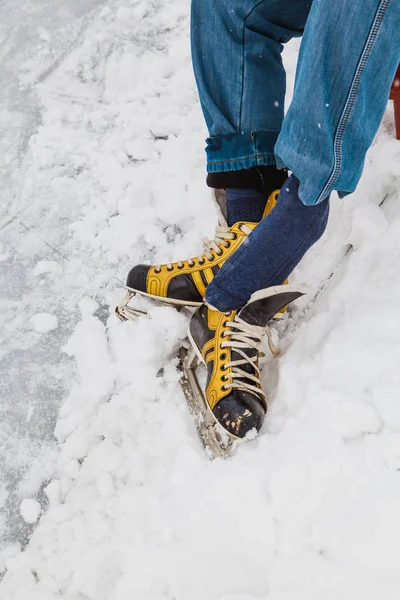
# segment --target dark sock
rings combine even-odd
[[[263,194],[253,189],[246,189],[228,188],[226,190],[227,216],[228,226],[231,226],[240,221],[253,222],[258,222],[262,219],[266,204],[266,196]]]
[[[259,222],[262,218],[266,203],[269,197],[273,191],[281,189],[286,179],[288,174],[286,169],[279,170],[274,166],[263,166],[236,171],[230,171],[214,173],[208,173],[207,180],[207,185],[212,188],[217,189],[226,189],[229,200],[227,198],[227,219],[230,226],[239,221]]]
[[[208,173],[207,178],[207,185],[212,188],[217,189],[250,189],[262,193],[268,197],[273,191],[281,188],[289,175],[286,169],[279,170],[274,166],[261,166],[259,167],[254,167],[237,171],[229,171],[213,173]]]
[[[283,187],[275,207],[250,235],[245,243],[228,259],[207,288],[206,297],[207,302],[222,312],[229,311],[243,307],[255,291],[266,287],[282,284],[287,278],[307,251],[322,236],[327,223],[329,212],[329,200],[310,206],[305,206],[298,196],[299,182],[292,174]]]

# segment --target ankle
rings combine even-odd
[[[243,189],[252,189],[264,195],[267,199],[273,191],[281,188],[288,176],[287,168],[279,170],[274,166],[269,166],[264,165],[235,171],[218,172],[214,173],[208,173],[207,178],[207,186],[216,189],[226,189],[230,188]]]
[[[262,219],[266,203],[266,199],[264,195],[254,189],[249,189],[227,188],[226,191],[227,215],[227,220],[230,227],[239,221],[252,222],[258,222]]]
[[[207,185],[215,189],[225,189],[227,193],[227,204],[228,222],[230,227],[237,221],[258,222],[262,219],[267,202],[272,192],[281,188],[287,178],[287,169],[279,170],[274,166],[267,166],[263,165],[249,169],[214,173],[209,173],[207,177]]]
[[[205,302],[211,308],[219,312],[228,314],[232,311],[241,309],[246,303],[247,299],[240,298],[225,290],[216,283],[214,279],[208,286],[206,291]]]

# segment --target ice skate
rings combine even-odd
[[[198,307],[202,304],[206,288],[226,261],[240,246],[258,224],[257,222],[237,222],[232,227],[228,227],[224,211],[224,193],[218,193],[216,197],[219,221],[213,240],[204,239],[203,246],[203,253],[199,256],[181,261],[155,266],[139,264],[131,269],[127,278],[125,295],[116,308],[116,314],[122,320],[134,320],[145,312],[129,305],[136,294],[153,299],[157,302],[179,308],[185,306]],[[269,196],[263,217],[267,215],[275,205],[280,190],[276,190]]]
[[[249,302],[243,309],[226,314],[218,312],[205,305],[201,306],[195,313],[190,322],[188,335],[191,347],[187,352],[183,364],[183,389],[190,408],[195,417],[197,429],[204,445],[212,456],[225,458],[229,455],[235,440],[241,440],[249,434],[257,434],[261,428],[267,409],[267,401],[260,382],[259,358],[263,336],[267,333],[271,351],[277,356],[278,351],[272,342],[268,324],[282,308],[301,296],[305,293],[289,285],[281,285],[261,290],[253,294]],[[207,367],[207,380],[204,394],[197,378],[196,369],[200,361]]]

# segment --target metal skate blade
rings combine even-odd
[[[197,379],[196,370],[200,362],[193,348],[187,350],[181,348],[180,355],[183,374],[181,384],[184,394],[190,410],[194,418],[199,437],[210,458],[217,458],[226,459],[230,457],[233,449],[236,444],[236,440],[231,436],[220,426],[209,408],[204,396],[202,389]]]
[[[124,296],[115,309],[115,314],[120,320],[124,322],[129,320],[134,321],[138,318],[142,316],[148,314],[144,311],[133,307],[128,306],[129,301],[136,295],[135,292],[126,291]]]
[[[140,317],[150,314],[146,311],[135,307],[127,306],[131,299],[136,296],[140,298],[148,297],[152,302],[153,305],[157,307],[172,307],[176,310],[189,318],[192,316],[193,307],[188,307],[183,304],[176,304],[173,300],[159,301],[154,297],[148,294],[141,294],[128,288],[122,300],[120,301],[115,309],[116,316],[122,321],[135,321]]]

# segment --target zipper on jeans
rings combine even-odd
[[[385,14],[391,0],[381,0],[373,23],[362,54],[359,61],[352,83],[346,103],[339,121],[334,141],[334,164],[332,173],[329,179],[318,198],[316,203],[325,199],[332,191],[333,187],[339,176],[342,165],[342,143],[346,127],[350,117],[365,68],[373,47],[375,43]]]

